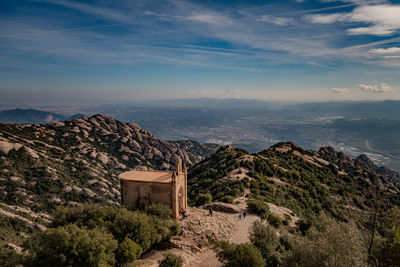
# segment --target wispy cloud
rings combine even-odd
[[[400,47],[390,47],[388,48],[378,48],[369,50],[369,53],[376,56],[380,56],[384,58],[391,58],[393,59],[400,58]]]
[[[331,91],[338,94],[345,94],[349,93],[350,90],[346,88],[332,88]]]
[[[347,33],[351,35],[359,35],[363,34],[374,35],[391,35],[400,30],[400,5],[363,5],[356,8],[351,12],[347,13],[337,13],[325,15],[321,14],[309,15],[305,16],[305,19],[312,23],[316,23],[329,24],[337,22],[350,22],[361,23],[369,25],[365,27],[355,27],[347,29]]]
[[[377,85],[373,85],[361,84],[358,86],[363,92],[368,93],[381,93],[394,92],[393,88],[389,85],[384,83],[381,83]]]
[[[80,12],[96,16],[101,18],[118,22],[125,23],[132,22],[132,17],[122,11],[117,10],[114,8],[100,7],[97,5],[91,5],[77,2],[62,0],[40,0],[40,1],[62,6],[80,11]]]
[[[264,15],[260,17],[259,20],[265,22],[280,26],[285,26],[290,24],[294,22],[293,18],[281,17],[269,15]]]

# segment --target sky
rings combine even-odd
[[[400,1],[376,0],[345,0],[341,1],[325,0],[253,1],[249,0],[215,1],[148,0],[88,1],[64,0],[0,0],[0,98],[4,101],[47,101],[63,99],[77,99],[81,100],[100,99],[119,101],[210,97],[215,98],[242,98],[272,101],[299,101],[366,100],[400,99]]]

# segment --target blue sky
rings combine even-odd
[[[0,8],[0,97],[4,99],[22,100],[31,99],[94,98],[132,101],[153,99],[209,97],[222,98],[248,98],[264,100],[292,101],[361,100],[400,99],[400,3],[396,1],[377,0],[317,1],[302,0],[282,1],[179,1],[123,0],[115,1],[29,0],[1,0]]]

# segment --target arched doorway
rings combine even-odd
[[[184,196],[183,187],[180,187],[178,195],[178,206],[179,210],[184,208]]]

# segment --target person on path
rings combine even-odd
[[[245,220],[245,218],[247,214],[245,210],[243,213],[243,217]]]
[[[209,215],[212,216],[213,216],[213,211],[211,207],[210,206]]]

